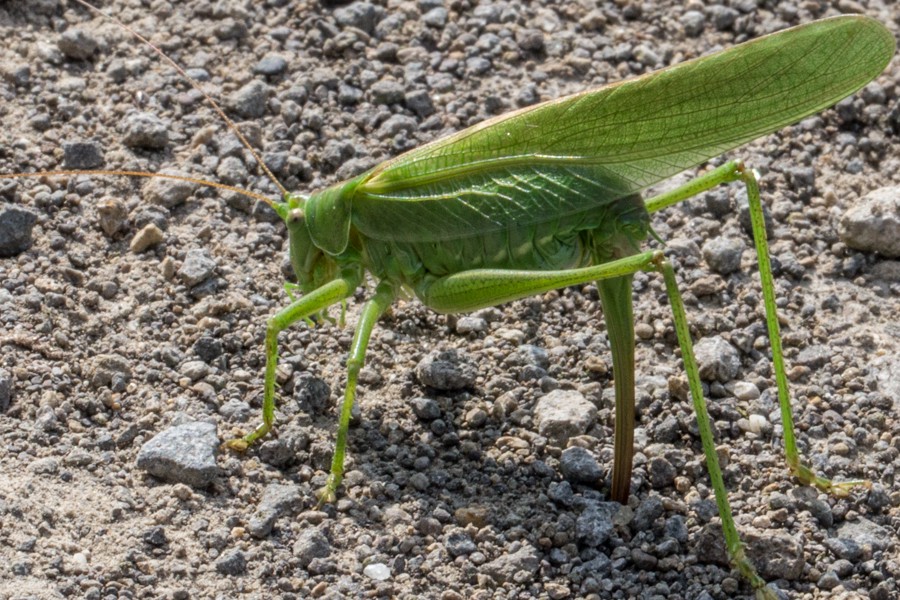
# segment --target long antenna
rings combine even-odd
[[[57,170],[26,173],[14,173],[0,174],[0,180],[27,178],[35,179],[44,177],[67,176],[115,176],[138,177],[157,179],[166,179],[187,182],[207,187],[211,187],[235,193],[255,199],[274,207],[274,202],[264,195],[237,187],[198,178],[164,173],[153,173],[140,171],[118,170]]]
[[[79,4],[91,11],[113,22],[149,47],[159,56],[171,66],[196,90],[204,97],[207,102],[215,111],[253,156],[257,163],[270,180],[277,186],[283,196],[289,193],[265,164],[249,142],[236,125],[225,113],[210,95],[202,89],[198,82],[193,78],[179,65],[159,48],[135,30],[114,16],[109,14],[94,6],[85,0],[74,0]],[[229,186],[219,185],[203,180],[191,180],[197,183],[235,190]],[[95,172],[95,174],[112,174],[115,172]],[[133,172],[120,172],[132,175],[141,176]],[[258,197],[251,193],[243,194],[252,197]]]

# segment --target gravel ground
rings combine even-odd
[[[682,372],[661,280],[640,274],[636,279],[639,424],[632,496],[626,508],[607,502],[613,415],[608,349],[595,286],[563,290],[464,317],[437,316],[414,301],[400,302],[375,330],[362,382],[345,483],[337,504],[315,511],[314,493],[327,473],[351,327],[297,325],[281,336],[279,435],[243,455],[218,451],[217,444],[259,420],[265,319],[285,303],[286,233],[270,212],[236,196],[158,182],[80,177],[0,183],[0,219],[26,232],[33,221],[33,246],[0,260],[0,598],[641,598],[748,598],[751,591],[723,562],[716,514],[690,405],[676,393]],[[741,223],[742,191],[732,185],[667,210],[653,221],[679,268],[694,333],[715,372],[706,383],[734,512],[764,575],[790,598],[900,598],[898,559],[900,432],[900,263],[896,259],[896,186],[900,181],[896,64],[854,99],[731,154],[759,169],[770,214],[786,350],[802,451],[816,468],[838,478],[870,478],[874,488],[839,500],[796,485],[786,472],[751,245]],[[473,3],[457,0],[388,1],[388,5],[236,0],[180,2],[115,1],[107,9],[152,39],[220,99],[286,186],[307,193],[439,136],[502,112],[659,68],[765,33],[841,11],[871,14],[897,30],[900,6],[888,1],[603,2]],[[198,93],[118,27],[59,0],[2,3],[0,172],[99,167],[189,173],[277,196]],[[854,251],[838,235],[839,222],[874,189],[890,209],[867,217],[884,235],[869,252]],[[429,388],[427,359],[444,350],[462,390]],[[354,323],[365,289],[349,302],[348,321]]]

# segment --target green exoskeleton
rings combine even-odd
[[[611,496],[622,503],[628,498],[633,450],[634,408],[634,338],[631,299],[632,274],[639,271],[661,271],[666,284],[729,553],[735,565],[762,598],[773,595],[746,558],[732,518],[707,415],[683,306],[670,264],[659,251],[641,251],[641,243],[651,234],[648,215],[724,182],[742,181],[747,187],[783,421],[788,468],[800,481],[840,495],[861,481],[831,483],[801,463],[795,441],[759,192],[754,172],[733,161],[673,191],[644,201],[640,190],[731,149],[830,106],[861,88],[882,71],[895,52],[894,38],[881,24],[869,18],[851,16],[823,20],[770,35],[719,53],[621,83],[555,100],[495,118],[397,157],[353,179],[307,196],[289,194],[275,207],[290,231],[290,258],[303,295],[270,319],[267,330],[263,424],[230,446],[243,449],[269,432],[274,422],[277,339],[279,331],[352,295],[369,272],[378,284],[362,310],[347,363],[348,373],[331,473],[320,499],[332,502],[341,481],[350,418],[358,376],[373,327],[404,287],[430,308],[445,313],[471,311],[566,286],[597,281],[612,350],[616,398],[615,453]]]
[[[810,23],[631,80],[547,102],[495,118],[394,158],[359,176],[310,195],[286,194],[281,202],[271,203],[288,228],[291,262],[302,294],[268,321],[262,424],[244,437],[226,443],[242,451],[267,434],[275,424],[276,374],[279,332],[293,324],[318,315],[355,293],[369,275],[375,280],[374,292],[362,308],[347,363],[348,373],[330,476],[319,499],[333,502],[343,475],[349,423],[359,374],[374,325],[399,295],[410,291],[428,307],[444,314],[471,311],[567,286],[597,281],[612,352],[616,411],[612,499],[627,502],[631,477],[635,412],[632,277],[639,270],[663,274],[710,474],[731,560],[761,598],[775,597],[746,557],[731,514],[693,352],[684,308],[672,267],[660,251],[642,249],[643,242],[652,234],[649,215],[722,183],[741,181],[747,189],[781,411],[788,467],[801,482],[840,495],[864,481],[832,483],[801,463],[795,439],[759,191],[755,174],[738,161],[729,162],[672,191],[646,200],[639,194],[651,185],[828,107],[863,87],[882,71],[895,52],[895,39],[883,25],[867,17],[847,16]]]

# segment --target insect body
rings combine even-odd
[[[763,598],[770,593],[746,559],[730,514],[705,410],[685,318],[671,268],[658,252],[641,252],[640,245],[649,232],[649,214],[724,181],[743,180],[748,187],[784,421],[789,468],[803,481],[839,494],[862,482],[831,483],[801,464],[794,440],[756,178],[739,163],[730,163],[671,193],[643,202],[637,194],[644,188],[730,149],[823,109],[859,89],[881,72],[894,53],[894,39],[882,25],[864,17],[843,17],[802,26],[631,81],[567,97],[496,118],[393,159],[352,180],[306,197],[291,195],[277,209],[290,229],[291,261],[305,295],[271,319],[267,334],[267,367],[263,425],[232,445],[242,448],[264,435],[273,425],[276,336],[281,329],[353,293],[368,270],[378,281],[375,295],[365,304],[351,349],[347,385],[330,479],[321,499],[331,501],[341,480],[349,419],[358,374],[372,328],[403,287],[410,287],[424,304],[440,312],[460,312],[498,304],[563,286],[597,280],[613,353],[617,415],[612,497],[625,502],[630,480],[634,410],[634,336],[632,328],[631,275],[638,270],[660,270],[665,277],[730,554],[736,565]]]

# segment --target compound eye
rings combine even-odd
[[[304,211],[301,209],[294,209],[289,212],[288,217],[288,223],[292,224],[296,223],[303,222],[305,218]]]

